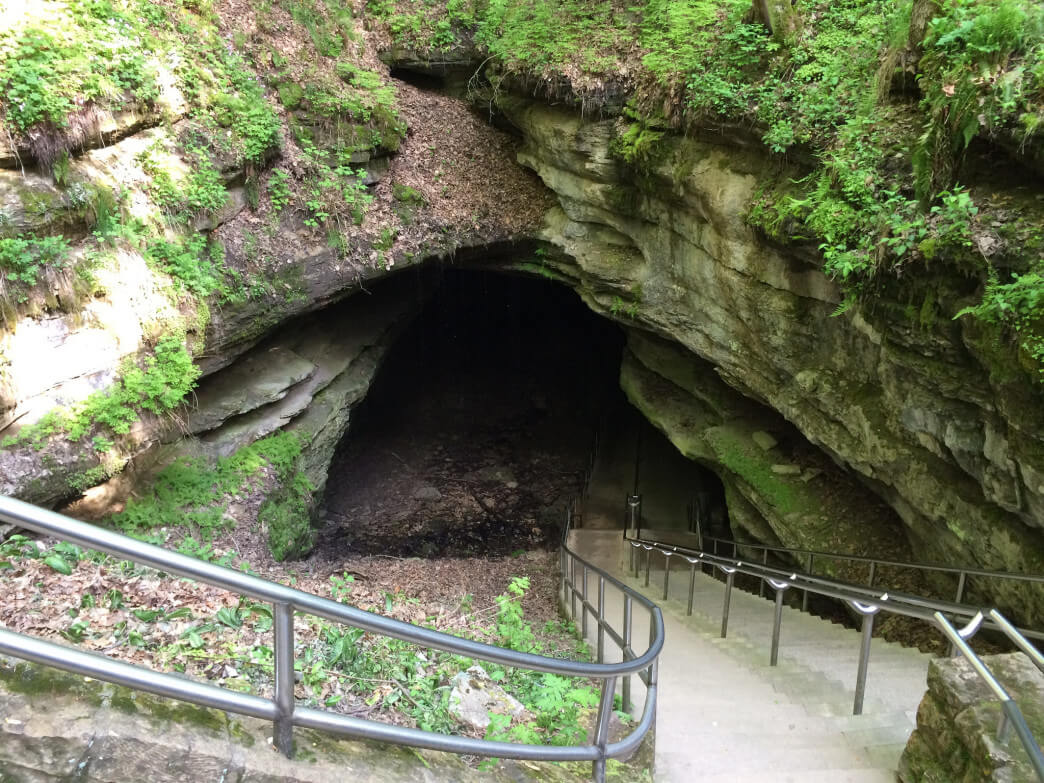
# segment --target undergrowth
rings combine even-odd
[[[228,512],[229,497],[259,490],[266,477],[262,472],[267,471],[266,498],[259,511],[259,519],[267,531],[270,550],[277,561],[302,555],[311,550],[314,538],[308,505],[313,487],[304,475],[297,470],[297,462],[301,452],[301,442],[293,433],[278,433],[243,447],[228,457],[218,458],[214,463],[198,458],[184,457],[178,459],[158,474],[146,496],[129,500],[125,509],[111,518],[111,522],[130,534],[141,535],[174,525],[186,525],[200,537],[188,545],[196,556],[203,552],[216,531],[227,528],[231,522]]]
[[[473,677],[475,664],[483,666],[489,678],[519,700],[525,709],[518,719],[492,712],[486,738],[549,745],[584,744],[600,695],[592,681],[518,669],[509,669],[352,628],[313,616],[298,618],[295,636],[296,699],[300,705],[345,712],[447,734],[470,733],[474,730],[459,721],[451,709],[450,695],[455,679]],[[173,670],[217,681],[224,688],[271,697],[274,673],[270,636],[273,625],[271,606],[245,598],[218,608],[208,601],[191,602],[172,607],[166,596],[136,586],[143,574],[164,590],[154,571],[65,543],[48,546],[16,533],[0,544],[0,569],[17,576],[32,561],[41,561],[62,578],[103,565],[110,579],[68,580],[83,587],[82,595],[72,595],[60,634],[69,642],[95,649],[103,640],[109,655],[149,661],[159,670]],[[533,628],[522,607],[530,586],[529,577],[514,577],[493,607],[473,607],[469,595],[463,598],[453,628],[464,637],[528,652],[589,661],[590,653],[578,639],[573,624],[553,619],[540,629]],[[383,614],[409,617],[423,626],[439,630],[438,616],[416,616],[417,599],[399,591],[383,593]],[[331,599],[352,605],[357,586],[351,573],[331,574],[327,585]],[[260,455],[225,464],[221,481],[227,488],[251,474]],[[175,503],[193,503],[210,490],[179,491]],[[210,556],[206,548],[181,547],[188,554]],[[626,724],[631,718],[620,711],[617,717]]]

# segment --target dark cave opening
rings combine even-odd
[[[572,290],[551,281],[517,275],[448,268],[435,280],[423,277],[388,282],[416,286],[425,300],[418,315],[393,345],[334,457],[323,503],[325,546],[344,547],[354,552],[402,555],[502,555],[530,548],[557,546],[565,506],[581,489],[596,429],[612,409],[627,405],[616,381],[625,337],[620,328],[590,311]]]
[[[714,534],[729,536],[722,486],[713,473],[686,458],[628,402],[618,382],[626,335],[624,329],[590,310],[573,290],[553,281],[518,274],[450,267],[433,274],[408,272],[383,284],[412,287],[422,303],[418,313],[390,348],[364,402],[353,411],[351,426],[334,455],[320,513],[324,518],[320,547],[357,553],[403,556],[506,555],[531,549],[558,547],[566,509],[591,478],[579,523],[596,527],[623,528],[625,499],[635,486],[647,497],[646,517],[663,529],[685,530],[689,524],[687,505],[698,504],[715,523]]]

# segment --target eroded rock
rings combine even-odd
[[[525,707],[493,680],[481,666],[475,665],[464,672],[460,672],[453,678],[448,710],[465,724],[475,729],[483,731],[489,726],[492,714],[508,716],[514,720],[524,716]]]

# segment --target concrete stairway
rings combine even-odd
[[[774,603],[734,588],[732,593],[728,638],[719,638],[724,584],[697,573],[692,616],[686,616],[689,581],[688,562],[673,562],[668,600],[662,601],[662,558],[654,555],[649,588],[628,575],[621,531],[573,530],[570,545],[577,553],[653,599],[663,608],[667,638],[661,658],[656,744],[656,780],[677,783],[696,781],[788,783],[861,783],[894,781],[898,758],[914,725],[916,708],[924,692],[929,655],[878,639],[873,639],[863,716],[851,715],[859,649],[859,633],[788,607],[784,608],[778,666],[768,666]],[[612,587],[606,587],[606,612],[618,630],[622,624],[622,595]],[[649,630],[644,611],[635,609],[633,647],[642,651]],[[640,681],[634,677],[632,698],[639,712],[645,696]],[[619,651],[606,640],[606,660],[619,660]],[[597,593],[597,579],[592,575],[588,584],[593,600]],[[589,639],[594,646],[595,623],[589,622]]]

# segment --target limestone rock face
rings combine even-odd
[[[943,316],[925,325],[903,314],[903,305],[882,303],[872,313],[855,307],[841,317],[830,317],[841,296],[813,259],[762,241],[744,221],[757,184],[757,174],[774,164],[755,150],[713,144],[693,138],[665,137],[649,173],[628,169],[612,155],[612,145],[627,125],[618,120],[594,120],[528,100],[507,99],[503,108],[526,138],[519,161],[535,170],[558,197],[561,208],[549,215],[544,236],[576,261],[561,268],[592,307],[675,340],[705,362],[727,386],[777,412],[813,444],[883,497],[902,518],[916,558],[991,569],[1038,573],[1044,570],[1044,407],[1030,381],[1001,374],[972,328]],[[1044,619],[1044,598],[1029,598],[1022,588],[1000,585],[979,598],[1013,606],[1033,602],[1032,618]],[[786,536],[783,543],[798,545],[807,537]],[[656,403],[647,401],[646,415],[655,415]]]
[[[294,731],[296,758],[290,761],[271,747],[272,723],[173,701],[36,666],[0,659],[0,780],[49,782],[84,780],[112,783],[131,781],[178,783],[194,780],[234,780],[258,783],[306,783],[335,780],[372,781],[520,781],[524,780],[573,781],[578,779],[558,766],[541,762],[503,763],[491,771],[477,771],[452,754],[340,739],[302,728]]]
[[[917,725],[900,760],[899,776],[903,783],[941,783],[960,780],[964,783],[984,783],[988,781],[1023,782],[1029,783],[1037,779],[1026,754],[1014,732],[1006,743],[997,740],[998,723],[1001,713],[1000,702],[966,660],[941,658],[931,661],[928,673],[928,690],[918,710]],[[1019,706],[1035,736],[1039,736],[1044,725],[1044,675],[1022,654],[986,656],[984,661]]]

